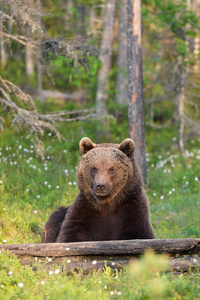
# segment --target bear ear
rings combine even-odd
[[[131,157],[133,152],[134,152],[135,148],[135,144],[133,140],[129,138],[125,139],[119,146],[118,149],[122,151],[124,153],[129,157]]]
[[[85,137],[81,139],[79,143],[79,147],[81,152],[83,153],[81,154],[85,154],[89,151],[94,148],[96,148],[96,144],[95,144],[87,137]]]

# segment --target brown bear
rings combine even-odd
[[[42,239],[42,243],[63,242],[100,241],[113,240],[146,239],[153,239],[154,235],[151,226],[150,220],[148,199],[143,186],[143,182],[141,174],[134,160],[134,152],[135,146],[134,141],[128,138],[119,144],[94,144],[89,138],[85,137],[80,141],[80,150],[83,154],[79,163],[77,172],[78,186],[80,191],[75,200],[68,208],[62,207],[52,213],[45,227]]]

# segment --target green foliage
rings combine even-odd
[[[87,97],[89,98],[94,95],[96,84],[96,77],[98,69],[99,63],[98,59],[94,57],[87,57],[87,70],[84,66],[74,62],[74,64],[71,60],[61,56],[57,56],[54,60],[51,61],[52,79],[53,77],[56,87],[61,91],[66,91],[85,90],[88,92]],[[46,84],[48,88],[48,80],[45,84]]]

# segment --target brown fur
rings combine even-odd
[[[80,160],[77,173],[78,185],[80,191],[75,200],[69,208],[64,216],[63,209],[52,214],[45,227],[45,239],[43,235],[42,242],[67,242],[90,241],[115,240],[136,239],[152,239],[154,236],[150,223],[148,199],[143,186],[142,176],[135,162],[133,154],[135,147],[134,142],[130,139],[126,139],[120,144],[102,144],[96,145],[88,138],[83,138],[80,142],[80,149],[83,154]],[[60,224],[62,219],[62,225],[56,225],[55,214]],[[52,235],[53,227],[56,234]]]

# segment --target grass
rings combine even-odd
[[[0,243],[40,243],[41,231],[50,213],[60,205],[69,205],[75,197],[78,191],[76,176],[76,167],[79,155],[78,146],[79,135],[84,136],[84,132],[77,133],[77,138],[71,143],[60,143],[50,134],[45,138],[46,158],[43,162],[37,155],[32,137],[27,137],[12,129],[1,133],[0,150],[0,194],[1,198],[0,205]],[[2,250],[0,254],[0,299],[119,299],[199,299],[200,290],[199,273],[195,272],[179,275],[168,274],[164,272],[166,261],[160,263],[160,258],[151,254],[147,254],[137,263],[132,264],[123,272],[115,273],[108,268],[104,273],[97,272],[84,277],[82,273],[67,277],[56,265],[50,272],[41,267],[37,261],[38,272],[33,271],[31,267],[21,266],[17,258]],[[148,184],[146,188],[150,203],[152,224],[157,238],[200,238],[200,220],[199,216],[200,204],[200,159],[199,140],[187,145],[188,149],[181,156],[177,151],[174,143],[173,150],[160,153],[148,151]],[[150,142],[147,137],[147,148],[151,149]],[[68,139],[70,142],[70,132]]]

